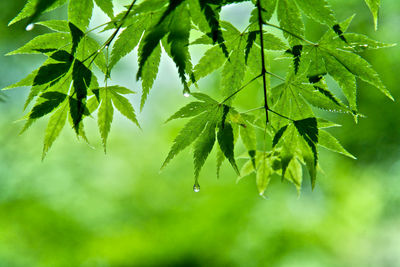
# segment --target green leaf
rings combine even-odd
[[[328,132],[323,130],[319,130],[318,139],[319,142],[318,143],[319,145],[328,149],[334,152],[336,152],[344,155],[353,159],[357,159],[355,157],[342,147],[338,140],[329,133]]]
[[[289,165],[288,165],[285,178],[291,182],[295,185],[299,195],[299,193],[300,193],[302,181],[302,167],[299,161],[295,158],[293,158],[289,163]]]
[[[353,33],[346,33],[344,34],[343,34],[347,41],[351,49],[355,49],[357,52],[361,52],[365,50],[386,48],[396,46],[396,44],[388,44],[380,42],[377,41],[372,39],[365,35]]]
[[[36,119],[41,117],[51,112],[56,108],[65,100],[66,96],[65,94],[58,92],[56,92],[52,91],[54,92],[46,92],[41,95],[39,100],[33,108],[29,115],[29,119]]]
[[[188,87],[185,74],[189,64],[191,67],[189,51],[188,49],[189,41],[189,33],[191,28],[190,14],[186,4],[181,6],[177,7],[170,22],[169,27],[170,32],[167,40],[170,45],[171,56],[176,65],[178,69],[178,73],[182,83],[184,85],[185,91],[188,91]],[[175,2],[179,2],[181,0],[177,0],[169,3]]]
[[[50,64],[40,67],[33,81],[33,86],[37,85],[41,85],[49,83],[59,79],[66,74],[69,70],[72,64],[68,63],[58,63],[56,64]]]
[[[252,164],[253,164],[255,168],[255,157],[257,146],[257,140],[255,130],[253,126],[251,124],[247,123],[248,124],[241,124],[239,128],[240,130],[240,136],[243,143],[248,152],[249,157],[250,156]]]
[[[219,128],[217,137],[219,146],[224,154],[224,155],[229,161],[236,173],[240,176],[240,173],[235,160],[234,155],[234,140],[233,129],[231,124],[227,122],[226,121],[224,125],[220,125]]]
[[[78,27],[72,23],[70,22],[69,21],[68,26],[69,26],[72,39],[72,45],[71,54],[73,54],[74,55],[80,42],[84,36],[85,35],[83,31]]]
[[[197,99],[210,104],[218,104],[218,102],[207,95],[202,93],[191,93],[191,95]]]
[[[357,110],[357,88],[355,76],[350,72],[339,62],[333,57],[329,55],[324,55],[324,59],[325,65],[329,75],[336,81],[341,88],[343,93],[345,96],[352,110]]]
[[[198,26],[199,30],[203,32],[204,33],[210,32],[210,28],[208,23],[205,17],[202,12],[200,4],[198,0],[190,0],[188,1],[189,3],[190,16],[191,18],[193,23],[197,26]]]
[[[222,66],[226,61],[226,57],[218,46],[214,46],[205,52],[203,56],[199,61],[197,65],[194,68],[194,76],[196,81],[208,75]]]
[[[316,118],[308,118],[302,120],[294,121],[294,124],[299,134],[303,138],[307,145],[310,149],[304,148],[304,143],[300,143],[300,146],[302,153],[303,158],[306,163],[310,175],[312,187],[313,189],[315,185],[316,175],[316,168],[318,159],[318,155],[316,145],[318,142],[319,131],[317,126],[317,122]]]
[[[271,175],[273,174],[272,163],[271,165],[270,157],[265,154],[267,153],[264,153],[264,155],[260,161],[261,162],[258,166],[256,177],[256,182],[258,190],[260,195],[263,195],[271,179]]]
[[[50,148],[59,135],[65,125],[68,112],[68,103],[66,100],[63,105],[50,117],[47,127],[45,131],[44,143],[42,155],[42,161]]]
[[[311,81],[313,77],[319,78],[326,74],[327,72],[325,64],[321,50],[316,46],[306,46],[303,52],[299,67],[300,71],[300,73],[304,72],[307,73],[307,76]]]
[[[296,0],[296,1],[298,5],[304,13],[306,15],[312,19],[322,24],[326,24],[327,26],[332,27],[336,22],[333,12],[331,8],[326,0]]]
[[[300,134],[306,141],[310,146],[311,147],[318,143],[318,131],[317,122],[316,118],[306,118],[306,119],[294,121],[294,124],[296,128]]]
[[[43,85],[39,86],[32,86],[29,94],[25,102],[24,106],[24,110],[26,109],[29,104],[30,104],[33,99],[47,88],[47,85]]]
[[[122,115],[123,115],[134,123],[140,128],[139,122],[137,120],[134,109],[128,99],[120,95],[116,92],[111,89],[109,89],[111,93],[111,95],[112,101],[114,105]]]
[[[96,5],[108,16],[112,19],[114,17],[113,8],[113,4],[112,0],[95,0]]]
[[[318,127],[319,129],[335,127],[340,127],[341,125],[321,118],[318,118],[317,121]]]
[[[252,47],[257,37],[258,31],[250,31],[247,35],[246,43],[245,54],[245,62],[247,65],[248,59],[248,57]]]
[[[168,30],[168,23],[158,23],[157,25],[150,28],[151,30],[146,32],[140,44],[139,51],[139,68],[137,74],[137,79],[138,81],[141,77],[142,79],[142,73],[145,66],[145,65],[150,57],[159,46],[161,39],[167,34]]]
[[[242,167],[240,171],[241,176],[237,178],[237,183],[245,177],[251,174],[256,171],[253,164],[251,160],[248,160]]]
[[[220,175],[220,170],[223,162],[225,159],[224,153],[221,150],[219,146],[217,146],[217,154],[216,171],[216,175],[218,179]]]
[[[245,125],[240,127],[240,135],[244,145],[248,151],[256,151],[256,146],[257,142],[255,130],[253,126],[249,124],[247,124]]]
[[[184,126],[175,139],[173,145],[170,150],[170,151],[161,168],[162,169],[179,153],[192,143],[199,137],[206,125],[210,115],[207,111],[207,113],[203,113],[193,118]]]
[[[243,52],[239,50],[234,50],[230,56],[228,61],[226,62],[222,71],[221,85],[222,89],[222,95],[226,97],[230,96],[234,92],[241,86],[244,79],[245,71],[245,60]]]
[[[226,47],[224,38],[222,34],[219,17],[220,7],[212,5],[212,4],[205,0],[200,0],[202,1],[199,1],[201,8],[202,11],[206,20],[207,20],[209,27],[211,30],[211,32],[207,34],[212,38],[214,44],[217,43],[222,50],[225,56],[228,58],[229,54]]]
[[[205,128],[205,129],[194,145],[194,155],[193,153],[195,170],[194,171],[195,175],[195,179],[197,180],[201,169],[203,166],[213,147],[215,142],[215,133],[216,123],[214,122],[209,122]]]
[[[292,35],[293,33],[303,38],[304,34],[304,25],[301,16],[300,11],[296,4],[289,0],[279,0],[278,5],[277,13],[279,22],[281,27],[285,30],[292,33],[292,34],[288,34],[287,32],[284,32],[284,36],[288,39],[290,45],[297,45],[301,41]]]
[[[83,31],[86,31],[92,16],[92,11],[94,6],[93,4],[93,0],[69,0],[68,9],[68,19],[71,23],[75,25]]]
[[[295,74],[297,74],[299,70],[300,64],[302,58],[302,54],[303,46],[301,45],[295,45],[290,49],[286,51],[288,53],[293,55],[293,65]]]
[[[336,24],[332,27],[333,31],[331,30],[326,31],[324,35],[320,38],[319,43],[319,44],[323,45],[321,44],[329,45],[339,34],[339,39],[340,37],[346,44],[346,40],[343,40],[344,38],[343,33],[347,30],[353,19],[355,15],[355,14],[351,16],[344,21],[338,24]]]
[[[292,80],[294,76],[290,74],[287,79],[286,83],[279,87],[281,91],[276,102],[272,107],[272,109],[280,114],[285,116],[293,120],[301,120],[301,119],[314,116],[312,111],[310,107],[299,93],[300,90],[297,85],[293,84]],[[275,129],[279,129],[288,124],[288,120],[279,116],[275,114],[271,113],[271,124]]]
[[[261,9],[261,13],[262,21],[265,22],[269,21],[275,11],[276,5],[277,0],[260,0]],[[258,9],[256,8],[252,10],[251,15],[249,21],[249,23],[258,23]],[[253,4],[256,6],[258,0],[252,0]]]
[[[94,63],[102,73],[107,74],[107,69],[108,69],[105,55],[103,51],[101,50],[101,46],[96,40],[89,36],[85,36],[81,42],[77,54],[77,59],[81,60],[82,62],[88,59],[89,56],[93,55],[94,56],[90,58],[91,61],[94,57]]]
[[[85,99],[87,95],[88,89],[90,86],[92,79],[93,74],[90,69],[85,66],[82,62],[76,60],[74,63],[72,76],[73,78],[73,85],[76,96],[78,100],[83,99]]]
[[[68,23],[66,20],[49,20],[45,21],[37,22],[35,24],[44,26],[54,31],[61,32],[69,32],[70,30]]]
[[[109,92],[109,89],[105,88],[102,90],[100,90],[100,94],[101,102],[100,107],[98,113],[98,125],[101,136],[104,149],[105,153],[106,151],[107,140],[113,118],[113,114],[114,110],[112,105],[111,96],[111,92]]]
[[[33,84],[33,82],[39,70],[38,68],[37,70],[35,70],[27,76],[19,81],[20,82],[15,83],[4,88],[1,90],[7,90],[20,87],[28,86],[32,86]]]
[[[379,76],[369,63],[358,55],[350,52],[328,48],[324,47],[324,51],[325,51],[330,55],[336,59],[336,61],[343,65],[348,71],[362,80],[369,83],[377,88],[390,99],[394,100],[390,93],[382,82]]]
[[[378,13],[380,5],[380,0],[365,0],[365,1],[371,12],[373,17],[374,24],[375,30],[377,30],[378,22]]]
[[[271,18],[275,10],[277,0],[260,0],[260,2],[262,10],[261,16],[263,21],[269,21]]]
[[[86,104],[86,108],[87,108],[89,114],[91,114],[96,111],[100,104],[99,99],[95,96],[90,98],[89,98]]]
[[[174,119],[178,119],[191,117],[196,116],[205,111],[210,105],[204,102],[199,102],[195,101],[197,102],[192,102],[187,105],[183,107],[178,111],[166,120],[166,122],[170,121]]]
[[[7,55],[26,54],[40,54],[44,50],[52,50],[54,51],[63,48],[65,49],[67,45],[71,43],[71,37],[69,33],[51,33],[47,34],[40,35],[36,37],[22,47],[18,49],[7,54]]]
[[[157,76],[159,63],[160,63],[161,55],[161,49],[159,44],[153,51],[142,67],[141,77],[142,81],[142,90],[141,105],[141,109],[143,108],[144,104]]]
[[[288,46],[278,37],[270,33],[265,33],[264,31],[263,35],[264,49],[268,50],[283,51],[288,49]],[[255,39],[256,44],[260,45],[260,39],[258,35],[256,39],[256,41]],[[251,33],[252,32],[248,33],[251,34]],[[258,34],[258,30],[257,33]]]
[[[134,6],[132,11],[131,14],[140,14],[152,12],[156,11],[164,7],[168,4],[169,1],[161,0],[145,0],[147,1],[143,1],[139,4]]]
[[[13,19],[9,22],[8,26],[9,26],[17,22],[26,18],[30,18],[28,22],[29,23],[36,19],[38,17],[42,14],[53,10],[63,5],[68,1],[66,0],[29,0],[19,14]]]
[[[274,137],[274,147],[275,151],[279,150],[280,154],[282,173],[282,177],[284,177],[287,170],[289,164],[292,159],[298,152],[298,145],[299,141],[298,139],[298,135],[293,124],[289,124],[284,126],[278,130]]]
[[[90,86],[92,79],[93,73],[81,62],[76,60],[74,63],[72,75],[73,81],[73,86],[75,97],[70,101],[71,109],[74,109],[75,113],[71,111],[71,115],[73,119],[74,124],[74,128],[77,134],[79,133],[79,125],[82,120],[85,113],[88,113],[85,103],[88,94],[88,90]]]
[[[117,85],[112,85],[114,86],[108,86],[107,88],[112,91],[119,94],[135,94],[135,92],[127,88]],[[103,88],[99,88],[100,90]]]
[[[123,31],[121,33],[118,37],[113,46],[112,53],[111,51],[110,69],[112,69],[120,59],[127,55],[130,52],[137,46],[144,31],[146,26],[145,20],[144,16],[139,18],[133,24],[129,26]]]
[[[312,84],[303,82],[304,83],[294,83],[294,85],[299,94],[304,97],[307,102],[316,107],[333,112],[338,112],[351,113],[351,110],[347,107],[335,96],[328,90],[326,84],[320,82]]]
[[[185,0],[171,0],[173,1],[169,1],[169,4],[167,8],[162,15],[158,23],[158,24],[163,23],[166,18],[168,18],[168,16],[172,14],[176,14],[175,12],[180,6],[181,8],[181,4],[185,2]]]

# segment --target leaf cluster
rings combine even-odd
[[[71,127],[77,135],[85,140],[84,119],[92,116],[96,111],[99,130],[105,150],[115,108],[123,115],[139,126],[133,106],[125,95],[134,92],[121,86],[108,84],[114,66],[125,56],[136,49],[138,54],[138,71],[135,78],[142,83],[141,110],[157,76],[162,51],[175,63],[185,96],[191,95],[196,99],[173,114],[167,121],[185,118],[189,119],[176,138],[162,166],[166,166],[177,154],[192,145],[194,166],[195,190],[199,190],[199,180],[200,171],[215,145],[217,152],[217,176],[224,159],[228,161],[240,179],[254,172],[259,193],[264,194],[270,180],[276,176],[291,182],[300,190],[303,177],[302,165],[308,170],[308,175],[314,188],[318,166],[318,146],[352,157],[326,129],[337,125],[317,116],[318,109],[349,114],[357,121],[360,114],[357,107],[357,80],[361,80],[374,86],[389,98],[393,99],[376,72],[368,62],[359,55],[362,51],[393,46],[370,39],[365,35],[346,32],[353,17],[339,23],[327,0],[251,0],[254,6],[248,25],[242,32],[229,22],[220,19],[220,12],[224,6],[249,1],[242,0],[133,0],[121,13],[114,15],[112,0],[30,0],[19,14],[11,21],[10,25],[22,20],[46,27],[53,32],[38,36],[9,55],[24,54],[43,54],[46,58],[42,66],[20,81],[5,89],[30,85],[31,89],[24,108],[32,106],[26,117],[24,131],[38,119],[46,115],[50,116],[46,130],[43,151],[44,157],[68,120]],[[221,77],[220,93],[222,100],[218,101],[205,94],[190,92],[193,86],[200,88],[199,80],[217,71]],[[253,98],[254,110],[240,112],[235,106],[235,97],[254,82],[264,94],[263,99]],[[305,16],[327,28],[325,32],[316,43],[307,39],[303,18]],[[58,8],[67,4],[68,20],[37,21],[41,14]],[[105,24],[89,29],[94,4],[98,6],[110,19]],[[273,73],[270,58],[289,61],[286,77],[282,77]],[[197,64],[193,65],[189,49],[193,45],[201,45],[209,47]],[[327,75],[334,79],[340,87],[345,98],[341,99],[330,90],[326,81]],[[380,0],[365,0],[373,15],[376,28]],[[93,34],[98,29],[112,33],[104,43],[98,43]],[[246,161],[240,170],[234,148],[246,150],[243,157]],[[105,83],[100,85],[92,68],[97,68],[104,77]],[[271,78],[279,82],[277,86],[271,87]],[[195,31],[200,37],[194,40],[190,37]],[[279,24],[270,23],[276,17]]]

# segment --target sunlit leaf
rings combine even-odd
[[[68,1],[66,0],[29,0],[19,14],[12,20],[9,22],[8,26],[9,26],[17,22],[26,18],[30,18],[29,23],[36,19],[38,17],[42,14],[53,10],[63,5]]]
[[[114,109],[113,108],[111,98],[111,92],[106,88],[102,89],[104,90],[100,90],[100,94],[101,102],[98,113],[98,125],[105,153],[106,151],[107,141],[108,135],[110,131],[111,125],[113,118]]]
[[[93,0],[69,0],[68,9],[68,18],[71,23],[75,25],[83,31],[85,31],[87,28],[89,24],[90,20],[92,16],[92,11],[94,6],[93,4]]]
[[[65,124],[67,118],[68,110],[68,102],[65,101],[63,105],[50,117],[47,127],[45,131],[44,143],[42,155],[42,160],[45,157],[48,151],[61,132]]]
[[[230,123],[225,123],[224,125],[220,125],[218,130],[218,134],[217,137],[219,146],[224,154],[225,156],[231,164],[237,174],[240,175],[240,173],[235,160],[234,153],[234,138],[232,126]]]
[[[378,22],[378,13],[380,5],[380,0],[365,0],[365,1],[369,8],[372,14],[374,22],[375,30],[377,30]]]

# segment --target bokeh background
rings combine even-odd
[[[356,125],[351,117],[339,114],[329,116],[334,121],[344,126],[331,131],[358,160],[353,160],[321,149],[320,161],[323,172],[319,173],[316,189],[312,192],[306,180],[299,198],[293,185],[278,180],[272,182],[263,200],[257,193],[254,176],[247,177],[237,184],[235,174],[225,162],[219,181],[215,175],[215,153],[211,155],[201,175],[201,193],[193,193],[192,162],[189,149],[182,153],[160,174],[159,169],[173,139],[184,122],[163,123],[170,114],[190,100],[183,97],[176,71],[169,60],[164,56],[156,84],[143,111],[139,116],[143,131],[139,130],[119,115],[115,117],[109,139],[108,154],[104,155],[94,120],[87,122],[91,147],[75,138],[72,130],[66,127],[45,160],[41,162],[41,144],[44,133],[45,121],[39,122],[23,135],[18,135],[22,125],[18,120],[24,115],[22,108],[28,89],[20,88],[6,92],[6,102],[0,104],[0,266],[290,266],[400,266],[400,111],[398,102],[392,102],[369,85],[359,82],[359,111],[367,116]],[[37,26],[27,33],[24,22],[8,28],[7,23],[24,6],[25,0],[4,1],[0,2],[0,88],[19,81],[44,60],[39,56],[3,56],[46,30]],[[350,31],[366,34],[384,42],[395,43],[400,41],[400,2],[396,0],[382,0],[378,32],[374,31],[370,13],[363,0],[336,0],[330,1],[340,21],[356,13]],[[370,61],[396,99],[400,100],[400,47],[365,52],[361,55]],[[134,53],[121,61],[113,76],[113,81],[140,92],[140,87],[135,81],[136,57]],[[249,4],[224,8],[222,15],[241,28],[248,18]],[[201,89],[218,96],[218,74],[201,83]],[[322,31],[320,26],[308,21],[309,39],[317,40]],[[62,9],[41,18],[64,18],[66,12]],[[99,25],[105,18],[97,9],[93,25]],[[286,64],[274,62],[274,72],[284,72]],[[138,110],[140,93],[130,98]],[[201,48],[194,48],[194,62],[200,57]],[[120,6],[129,1],[119,1]]]

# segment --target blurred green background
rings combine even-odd
[[[6,92],[6,102],[0,105],[0,266],[290,266],[400,266],[400,111],[397,102],[391,102],[369,85],[359,82],[359,100],[360,112],[368,116],[357,124],[349,117],[340,114],[329,117],[344,127],[331,130],[349,151],[358,157],[356,161],[321,149],[320,164],[325,173],[320,173],[316,188],[312,193],[306,180],[301,194],[299,198],[294,186],[274,180],[267,191],[267,200],[258,196],[254,176],[247,177],[237,184],[235,174],[227,164],[223,165],[222,175],[218,181],[215,175],[215,154],[211,155],[201,175],[201,193],[193,193],[192,159],[188,150],[178,156],[162,174],[159,169],[173,139],[184,122],[173,122],[166,125],[162,122],[179,107],[190,101],[182,96],[177,74],[170,61],[164,57],[156,84],[143,111],[139,116],[143,131],[139,130],[118,114],[114,120],[109,140],[108,154],[104,156],[94,120],[88,122],[88,132],[92,147],[76,139],[72,131],[66,127],[45,160],[41,162],[41,144],[44,133],[45,121],[38,123],[22,136],[18,136],[22,124],[17,122],[23,115],[22,108],[28,89],[21,88]],[[38,56],[3,56],[45,30],[38,27],[27,33],[23,23],[7,28],[7,23],[23,6],[24,0],[0,1],[0,88],[20,80],[40,64],[43,58]],[[338,18],[342,20],[356,13],[350,31],[364,33],[376,39],[390,43],[399,42],[400,4],[399,0],[382,0],[379,30],[374,32],[370,13],[363,0],[336,0],[331,2]],[[400,61],[400,47],[366,52],[362,55],[372,63],[396,99],[400,99],[399,79]],[[136,59],[134,54],[122,61],[113,75],[114,82],[141,91],[135,81]],[[247,20],[248,4],[224,9],[222,15],[239,26]],[[218,96],[216,87],[218,76],[205,81],[201,87]],[[307,21],[310,39],[316,40],[321,33],[319,26]],[[60,10],[44,18],[65,17],[65,11]],[[97,10],[94,25],[106,18]],[[140,97],[138,93],[131,98],[137,110]],[[276,64],[275,72],[284,71],[284,64]]]

